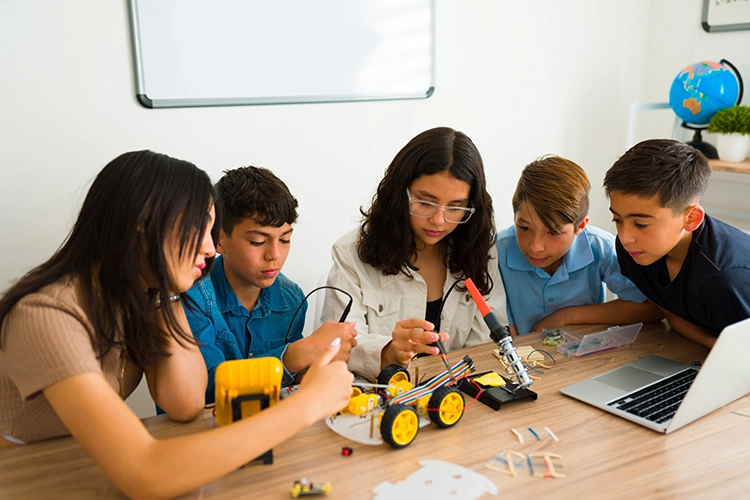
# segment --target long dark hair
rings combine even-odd
[[[358,255],[361,260],[388,275],[405,274],[411,277],[411,270],[419,270],[412,265],[416,258],[416,245],[410,224],[406,190],[414,180],[423,175],[431,175],[446,171],[470,186],[470,205],[477,210],[466,223],[460,224],[446,238],[448,249],[445,262],[453,274],[471,278],[481,292],[486,295],[492,288],[493,284],[488,271],[488,265],[498,265],[489,261],[489,252],[495,241],[495,232],[492,200],[486,189],[486,183],[481,155],[467,134],[445,127],[426,130],[413,138],[393,159],[378,187],[369,210],[360,209],[363,217],[359,230]]]
[[[191,163],[149,151],[127,152],[114,159],[97,175],[88,192],[75,225],[63,244],[49,260],[29,272],[10,288],[0,300],[0,326],[14,305],[24,297],[67,276],[77,278],[84,307],[95,330],[97,354],[102,357],[122,340],[132,361],[143,367],[151,366],[158,356],[166,356],[170,335],[178,341],[194,342],[188,334],[180,329],[170,307],[160,307],[168,332],[159,327],[154,316],[154,301],[156,297],[168,298],[171,291],[165,244],[168,237],[179,241],[181,257],[191,254],[197,256],[203,236],[210,219],[209,212],[215,193],[208,175]],[[145,293],[141,280],[144,262],[157,287]],[[207,262],[204,274],[210,269],[211,262]]]

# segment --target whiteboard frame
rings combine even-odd
[[[427,99],[433,94],[435,87],[435,0],[429,0],[431,13],[430,26],[430,86],[422,91],[410,93],[382,93],[335,95],[305,95],[262,97],[242,97],[230,98],[226,97],[210,98],[169,98],[151,99],[147,94],[146,77],[144,73],[138,4],[138,0],[128,0],[129,26],[135,78],[135,97],[142,106],[149,109],[161,108],[204,107],[284,104],[322,103],[367,101],[415,99]]]
[[[709,25],[708,21],[710,12],[715,1],[716,2],[720,0],[704,0],[702,15],[702,26],[704,31],[712,33],[716,32],[744,30],[750,30],[750,17],[741,21],[743,22],[728,24],[717,24]]]

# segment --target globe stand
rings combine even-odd
[[[683,122],[682,127],[694,130],[694,135],[692,140],[687,142],[686,143],[702,153],[707,159],[718,159],[718,154],[716,149],[712,144],[702,141],[702,132],[704,128],[693,127]]]

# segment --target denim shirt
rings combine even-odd
[[[307,306],[303,305],[295,318],[287,339],[287,334],[293,314],[305,297],[299,286],[280,273],[272,285],[262,289],[255,307],[250,313],[239,300],[226,280],[222,256],[217,256],[211,273],[200,280],[187,292],[188,302],[192,309],[185,304],[185,310],[192,333],[199,342],[199,347],[208,369],[208,384],[206,392],[206,403],[213,403],[215,398],[214,374],[217,366],[223,361],[256,357],[275,357],[282,360],[288,344],[301,339]],[[290,385],[295,377],[284,368],[282,385]]]

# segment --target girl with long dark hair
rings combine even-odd
[[[344,407],[351,392],[351,376],[343,362],[329,362],[339,349],[335,344],[310,368],[298,393],[251,418],[202,433],[165,440],[155,440],[123,400],[137,387],[144,371],[152,398],[173,420],[186,421],[195,418],[203,409],[207,375],[206,366],[189,329],[181,302],[184,292],[210,268],[215,252],[211,231],[214,221],[214,190],[207,174],[190,163],[148,151],[125,153],[108,164],[94,180],[75,224],[65,243],[49,260],[26,274],[0,298],[0,448],[72,434],[125,495],[141,497],[169,497],[184,493],[240,467],[308,425]]]
[[[357,323],[358,345],[352,350],[349,365],[352,370],[372,380],[382,368],[393,363],[405,365],[417,354],[437,354],[438,350],[433,344],[440,334],[448,350],[490,341],[488,328],[461,281],[470,277],[501,320],[505,317],[505,294],[497,265],[492,200],[487,191],[482,159],[476,147],[467,135],[446,127],[429,129],[414,137],[393,159],[378,187],[369,210],[362,210],[363,219],[358,230],[350,232],[335,243],[332,250],[333,266],[328,277],[328,284],[349,291],[355,299],[348,319]],[[347,304],[340,296],[329,291],[326,296],[322,320],[335,320]]]

